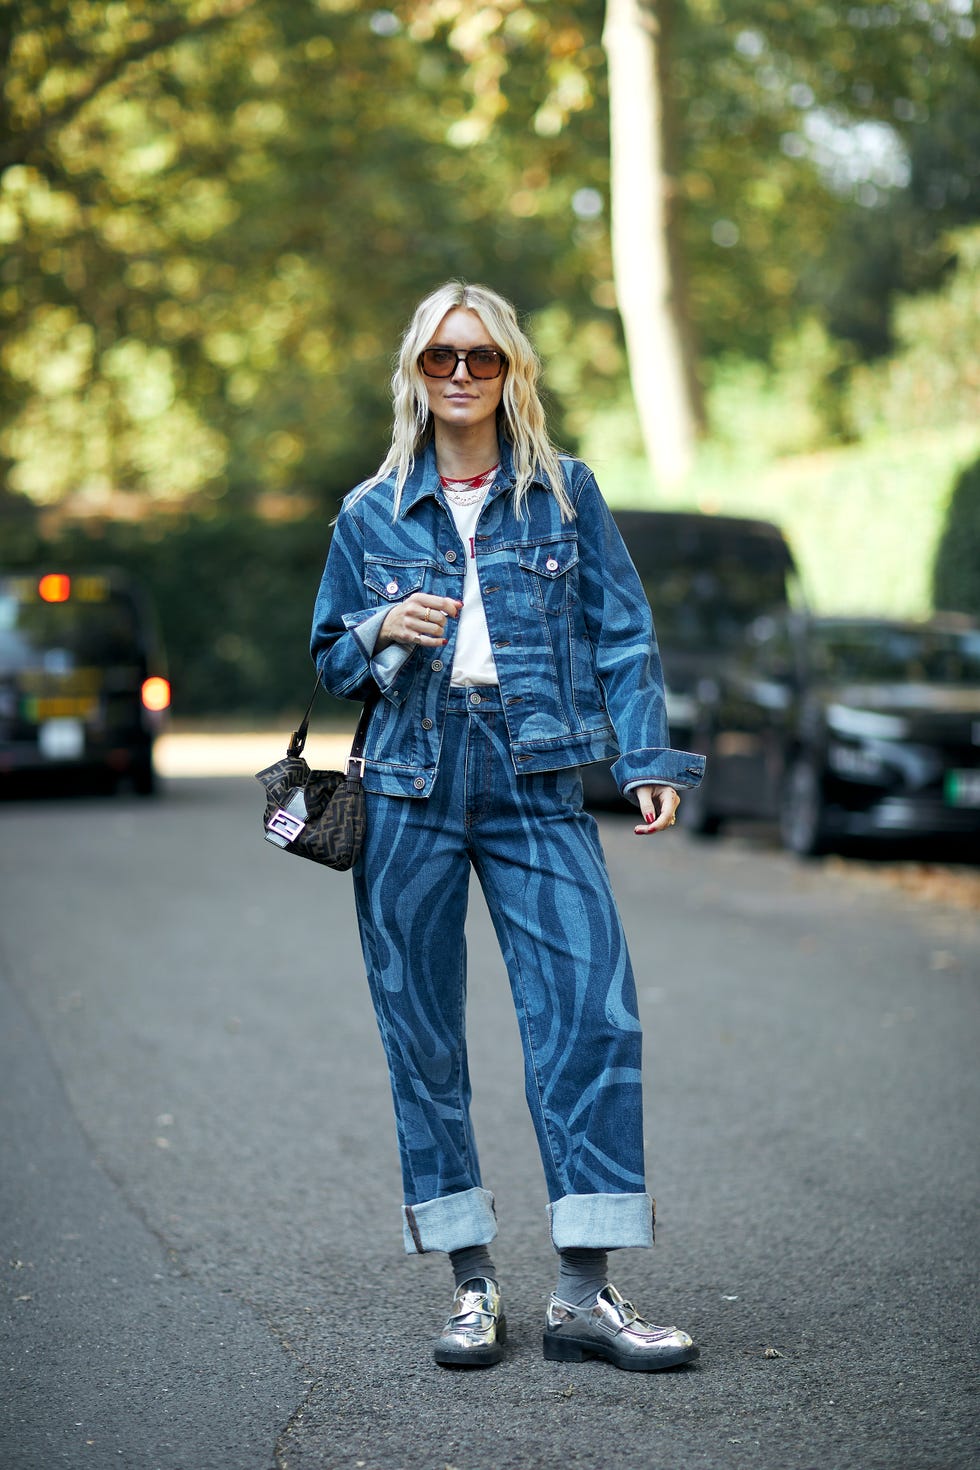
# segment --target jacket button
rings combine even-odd
[[[430,668],[435,672],[439,672],[443,670],[444,666],[443,660],[436,659],[431,662]]]
[[[553,573],[559,569],[559,562],[553,558],[549,558],[546,564],[546,570]]]
[[[452,550],[445,551],[445,559],[447,562],[454,563],[457,559],[457,553]]]
[[[433,722],[431,718],[426,717],[421,720],[422,729],[429,730],[433,728]]]
[[[426,784],[425,779],[421,777],[414,778],[413,784],[414,788],[420,791],[424,789]]]
[[[386,586],[386,593],[393,596],[398,592],[399,588],[397,581],[391,580]]]

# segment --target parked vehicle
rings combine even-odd
[[[677,749],[692,749],[698,682],[709,676],[744,635],[746,628],[763,614],[778,613],[800,601],[799,580],[791,551],[780,528],[763,520],[685,512],[618,511],[613,513],[652,606],[664,670],[671,743]],[[582,768],[585,798],[592,807],[624,804],[605,762]]]
[[[143,795],[154,789],[153,744],[170,704],[170,689],[154,618],[142,591],[121,574],[110,571],[61,572],[40,570],[0,574],[0,778],[20,777],[27,790],[47,790],[55,777],[98,775],[114,784],[124,780]]]
[[[871,618],[766,618],[757,622],[715,678],[702,687],[694,749],[707,754],[708,771],[699,792],[685,794],[685,817],[694,830],[711,835],[732,817],[777,820],[784,846],[801,855],[816,855],[850,839],[941,838],[980,839],[980,623],[948,614],[921,623]]]

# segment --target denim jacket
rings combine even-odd
[[[670,749],[661,665],[649,605],[624,543],[588,466],[572,458],[561,459],[576,518],[563,523],[556,497],[540,483],[532,485],[520,520],[514,513],[510,448],[502,443],[500,469],[479,518],[476,536],[477,569],[515,769],[519,774],[550,771],[613,758],[612,772],[622,791],[644,782],[694,788],[703,776],[704,756]],[[405,797],[428,797],[437,773],[449,690],[457,621],[447,619],[445,648],[393,645],[374,651],[382,622],[393,604],[418,591],[451,598],[461,597],[466,553],[442,491],[431,444],[405,483],[398,516],[393,519],[394,477],[347,496],[338,516],[315,606],[311,648],[323,685],[337,696],[362,701],[375,685],[380,694],[370,720],[365,750],[365,789]]]

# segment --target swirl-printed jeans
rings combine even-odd
[[[641,1107],[641,1039],[633,975],[594,820],[581,809],[581,781],[575,769],[525,776],[514,774],[498,689],[452,689],[438,773],[430,798],[416,800],[368,793],[367,837],[353,875],[361,938],[379,1029],[389,1065],[404,1186],[404,1239],[407,1252],[447,1251],[492,1240],[496,1232],[492,1195],[483,1187],[471,1121],[465,1029],[466,957],[464,927],[471,864],[482,886],[508,971],[523,1043],[526,1093],[545,1170],[555,1248],[642,1246],[652,1241],[652,1201],[645,1191]]]

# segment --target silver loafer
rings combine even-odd
[[[502,1356],[502,1346],[506,1339],[506,1319],[502,1312],[500,1292],[495,1282],[483,1277],[474,1277],[457,1288],[453,1300],[453,1310],[434,1347],[435,1361],[444,1366],[480,1367],[494,1365]]]
[[[545,1360],[580,1363],[586,1356],[602,1357],[622,1369],[636,1371],[655,1371],[690,1362],[699,1357],[699,1349],[688,1335],[675,1327],[656,1326],[644,1320],[611,1284],[599,1292],[593,1307],[575,1307],[552,1295],[549,1303],[543,1345]]]

